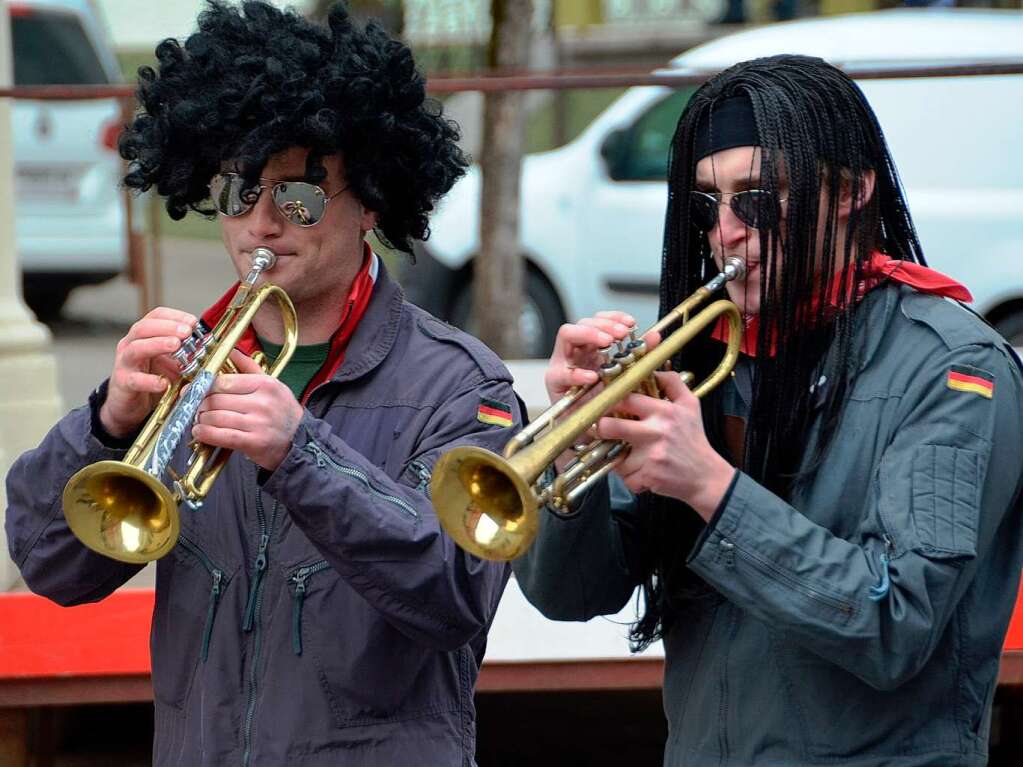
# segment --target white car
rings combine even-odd
[[[102,282],[124,271],[127,261],[127,235],[121,178],[123,168],[115,146],[122,123],[119,106],[115,99],[69,101],[16,99],[12,106],[15,171],[15,222],[18,253],[26,301],[41,320],[55,318],[74,286]],[[21,0],[9,3],[14,54],[15,85],[100,85],[120,82],[120,71],[94,5],[88,0]]]
[[[520,322],[532,356],[547,356],[559,324],[607,309],[628,310],[645,327],[655,321],[666,194],[665,173],[669,143],[680,112],[694,89],[632,87],[574,140],[556,151],[529,156],[523,161],[521,235],[528,266],[528,300]],[[900,173],[928,264],[964,282],[974,294],[974,308],[1016,344],[1023,346],[1023,152],[1018,151],[1023,122],[1023,75],[867,80],[859,82],[879,117]],[[1023,59],[1023,11],[906,9],[781,23],[725,36],[690,50],[673,60],[664,73],[719,70],[741,60],[786,52],[819,56],[840,65],[890,67]],[[417,262],[403,280],[413,300],[456,324],[472,326],[467,314],[472,261],[478,251],[480,172],[475,166],[452,190],[431,222],[432,238],[417,252]]]

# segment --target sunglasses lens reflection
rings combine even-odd
[[[751,190],[735,195],[732,200],[732,210],[740,220],[748,226],[754,228],[759,228],[772,225],[775,218],[772,198],[769,193],[758,190]]]
[[[717,202],[712,198],[701,193],[695,192],[690,195],[691,199],[691,215],[693,223],[696,227],[702,231],[710,231],[716,223],[717,217]]]
[[[259,195],[259,187],[246,187],[242,177],[236,174],[226,173],[219,174],[212,179],[210,186],[211,198],[218,211],[223,215],[232,217],[240,215],[248,211],[255,202]]]
[[[325,199],[323,191],[316,185],[303,182],[282,182],[275,185],[273,189],[273,197],[275,204],[282,214],[292,223],[301,226],[311,226],[319,222],[323,216],[325,208]]]

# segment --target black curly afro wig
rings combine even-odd
[[[252,1],[234,7],[218,0],[210,0],[198,19],[198,30],[183,43],[171,38],[156,46],[157,68],[139,68],[139,111],[120,138],[120,154],[131,163],[124,184],[141,192],[156,187],[172,219],[181,219],[189,209],[210,216],[215,215],[206,185],[227,161],[254,184],[270,156],[296,145],[309,149],[306,178],[315,184],[327,177],[321,158],[340,152],[350,187],[366,208],[378,213],[377,235],[392,246],[411,253],[411,240],[428,238],[428,213],[464,172],[468,161],[457,145],[458,127],[442,116],[439,103],[425,97],[425,80],[415,67],[411,50],[372,22],[362,28],[353,21],[341,2],[332,8],[324,28],[291,11]]]

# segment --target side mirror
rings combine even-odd
[[[628,142],[629,134],[626,129],[618,128],[609,133],[601,145],[600,152],[605,164],[608,175],[613,180],[621,180],[625,176],[624,171],[628,155]]]

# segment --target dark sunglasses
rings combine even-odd
[[[694,225],[702,231],[707,232],[713,229],[718,221],[718,209],[726,196],[730,197],[728,204],[734,215],[745,225],[752,228],[769,228],[777,226],[780,219],[780,204],[786,199],[778,199],[775,193],[764,190],[753,189],[731,193],[690,191],[691,211],[691,218]]]
[[[281,181],[261,178],[258,184],[247,184],[241,175],[234,173],[221,173],[214,176],[209,185],[211,198],[216,209],[224,216],[237,217],[249,212],[258,200],[264,189],[269,189],[274,205],[284,218],[291,223],[304,227],[314,226],[323,219],[328,202],[347,189],[347,185],[328,197],[320,186],[302,181]]]

